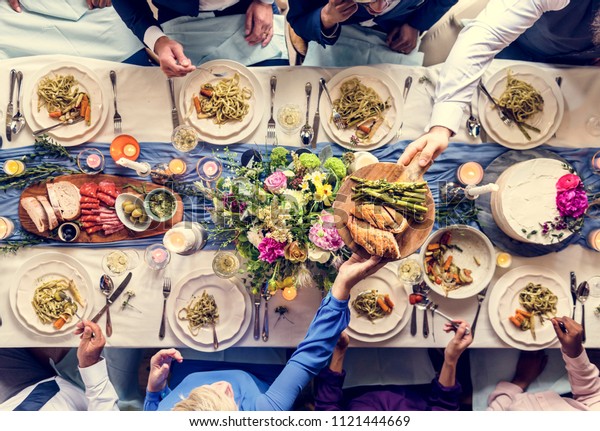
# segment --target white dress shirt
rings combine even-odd
[[[223,10],[239,2],[239,0],[199,0],[199,13],[217,11]],[[157,26],[151,26],[145,32],[143,41],[146,46],[153,50],[156,42],[159,38],[165,35],[161,28]],[[273,4],[275,0],[258,0],[262,3],[267,4]]]
[[[39,411],[118,411],[118,396],[113,386],[109,380],[106,361],[103,359],[90,367],[78,368],[85,386],[85,393],[78,387],[61,377],[53,377],[37,383],[26,388],[0,405],[0,411],[13,411],[33,391],[38,384],[55,379],[60,389]]]
[[[491,0],[478,17],[467,24],[460,34],[440,72],[440,78],[437,84],[435,102],[430,121],[425,130],[427,131],[434,126],[443,126],[456,133],[460,127],[477,84],[496,54],[515,40],[538,20],[543,13],[562,9],[569,4],[569,0]]]

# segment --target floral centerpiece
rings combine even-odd
[[[332,208],[336,193],[347,173],[346,166],[342,160],[332,156],[331,148],[324,150],[320,156],[310,153],[297,154],[282,147],[275,147],[266,159],[241,166],[231,159],[228,165],[233,166],[234,176],[220,179],[214,188],[209,188],[199,182],[195,185],[212,201],[213,207],[210,211],[214,227],[208,227],[211,238],[221,240],[223,246],[234,244],[238,252],[246,261],[245,271],[252,276],[251,288],[254,294],[266,283],[271,291],[288,287],[303,288],[318,287],[327,291],[332,283],[339,267],[350,255],[335,227]]]

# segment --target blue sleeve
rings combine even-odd
[[[408,24],[422,32],[427,30],[441,18],[458,0],[426,0],[424,4],[413,13],[408,21]]]
[[[113,0],[112,4],[114,8],[128,28],[132,31],[139,40],[143,42],[144,36],[147,29],[152,26],[160,26],[157,20],[155,19],[147,0]]]
[[[315,41],[322,45],[333,45],[339,37],[341,30],[339,24],[332,37],[326,37],[322,34],[321,27],[321,20],[320,18],[321,10],[328,1],[312,0],[289,0],[289,9],[286,18],[295,33],[307,42],[311,41]]]
[[[303,388],[307,385],[311,378],[317,375],[327,364],[342,331],[347,327],[350,316],[347,300],[343,301],[338,300],[329,294],[323,300],[311,324],[305,337],[280,374],[265,394],[260,395],[256,401],[256,410],[276,410],[285,411],[291,409],[296,398]]]
[[[172,391],[168,386],[161,392],[156,392],[146,391],[146,397],[145,395],[143,410],[146,411],[154,411],[158,410],[159,403],[163,399]]]

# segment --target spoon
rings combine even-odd
[[[100,289],[102,293],[106,296],[106,302],[108,306],[108,299],[112,292],[114,288],[114,284],[112,279],[106,274],[102,274],[100,281]],[[108,307],[106,310],[106,336],[109,337],[112,335],[112,325],[110,313],[110,309]]]
[[[586,339],[585,322],[585,311],[584,304],[588,297],[590,291],[588,281],[584,281],[578,285],[577,292],[577,299],[581,302],[582,308],[581,324],[582,326],[582,343],[585,343]]]
[[[424,316],[423,325],[423,334],[424,338],[427,338],[429,334],[429,324],[428,320],[427,309],[423,310],[423,318]],[[431,289],[429,287],[425,282],[422,282],[419,286],[420,293],[425,296],[429,294]]]
[[[16,114],[13,116],[11,124],[11,130],[13,134],[18,134],[23,128],[25,124],[25,119],[23,115],[20,110],[21,90],[21,86],[23,75],[21,71],[19,71],[16,76],[17,82],[17,87]]]
[[[214,321],[212,325],[213,335],[213,346],[215,350],[217,350],[219,346],[219,344]]]
[[[481,124],[477,118],[473,116],[472,107],[473,106],[469,105],[470,115],[466,123],[467,133],[468,131],[469,136],[476,138],[480,135],[481,128]]]
[[[300,132],[300,137],[303,144],[308,146],[312,140],[314,133],[313,127],[309,125],[309,118],[310,100],[312,88],[312,84],[308,81],[305,86],[306,98],[307,98],[306,119],[306,123],[302,128]]]

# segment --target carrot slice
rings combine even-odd
[[[521,322],[514,316],[510,316],[509,319],[516,327],[521,328]]]
[[[86,111],[89,105],[89,100],[87,96],[88,95],[84,95],[81,101],[80,112],[80,116],[84,116],[86,115]]]
[[[58,111],[54,111],[49,113],[49,116],[52,118],[59,118],[62,114],[62,113],[59,109]]]
[[[199,96],[194,96],[193,101],[195,108],[197,114],[199,114],[203,111],[201,111],[200,100],[198,97]]]
[[[91,107],[88,105],[85,112],[85,121],[88,126],[91,124]]]
[[[453,257],[451,254],[446,260],[443,267],[444,269],[444,271],[448,271],[449,268],[452,263]]]
[[[427,248],[428,251],[436,250],[440,248],[440,244],[436,243],[432,243],[434,244],[429,244]]]
[[[391,309],[386,304],[383,298],[378,296],[377,303],[384,312],[389,314],[390,312],[391,314]]]
[[[384,300],[387,305],[393,310],[394,304],[390,297],[386,294],[384,297]]]

